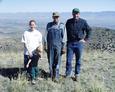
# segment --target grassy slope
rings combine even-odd
[[[84,52],[84,56],[82,59],[82,69],[80,77],[78,82],[76,82],[71,79],[66,79],[61,76],[60,78],[60,82],[58,83],[53,83],[49,77],[48,80],[44,79],[43,81],[37,81],[36,85],[32,86],[31,86],[30,82],[27,81],[25,77],[26,76],[20,75],[19,74],[19,78],[16,80],[9,81],[9,79],[1,76],[0,81],[0,90],[4,92],[32,92],[33,89],[33,92],[53,92],[114,92],[115,88],[114,89],[115,81],[115,57],[114,59],[115,53],[110,54],[106,52],[102,53],[99,51],[88,51],[88,50]],[[44,59],[39,62],[39,67],[44,70],[47,71],[48,71],[48,67],[47,60]],[[61,65],[61,71],[60,71],[62,75],[64,75],[65,69],[65,56],[63,56],[63,61]],[[16,57],[18,55],[19,56],[19,54],[13,55],[15,53],[13,53],[8,56],[12,55],[15,60],[18,58],[19,60],[19,57]],[[23,62],[17,61],[14,65],[19,65],[21,66]],[[5,55],[1,56],[1,57],[5,59]],[[13,61],[10,61],[6,62],[9,64]],[[76,62],[73,62],[73,71],[74,69],[74,63]],[[1,65],[2,63],[2,61],[0,61]],[[21,58],[23,59],[22,55]],[[4,62],[6,61],[4,60],[3,60]],[[3,67],[3,66],[4,65],[0,66]],[[11,68],[11,65],[10,66]]]
[[[114,44],[115,42],[114,37],[115,31],[111,31],[114,33],[112,33],[109,31],[104,31],[101,29],[97,29],[92,32],[94,32],[92,37],[93,39],[90,45],[88,46],[92,49],[91,50],[87,47],[84,52],[84,54],[82,58],[82,68],[80,77],[78,82],[75,82],[71,79],[66,79],[61,76],[60,78],[60,82],[58,83],[57,83],[52,82],[50,78],[46,79],[48,80],[44,79],[43,81],[37,81],[36,85],[33,86],[27,81],[25,76],[23,75],[19,75],[18,79],[10,81],[7,77],[4,77],[0,75],[0,92],[44,92],[114,92],[115,90],[115,86],[114,88],[115,82],[115,51]],[[0,68],[4,68],[18,67],[18,68],[23,66],[23,58],[22,45],[20,42],[20,40],[9,38],[11,39],[5,38],[4,39],[0,39]],[[46,57],[46,54],[42,54],[44,55],[43,59],[39,61],[39,68],[44,70],[47,72],[49,72],[48,65]],[[65,72],[65,56],[63,56],[62,64],[61,65],[60,72],[63,76]],[[109,53],[108,51],[112,46],[112,49],[113,53]],[[73,70],[74,72],[74,68],[75,62],[73,59]],[[103,49],[103,46],[99,43],[104,44],[105,47]],[[102,54],[101,50],[102,51],[105,50]],[[109,40],[109,38],[111,39],[112,37],[112,40]],[[94,48],[93,46],[98,46]],[[100,50],[95,50],[98,48]],[[1,47],[2,45],[2,49]]]

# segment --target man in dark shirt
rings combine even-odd
[[[72,12],[73,18],[67,20],[66,24],[67,38],[67,54],[66,69],[66,77],[72,77],[72,61],[74,53],[75,53],[76,60],[75,69],[75,79],[77,82],[77,78],[80,72],[81,61],[82,51],[84,46],[84,42],[85,44],[88,40],[91,32],[91,29],[87,23],[86,20],[85,20],[81,18],[80,17],[80,12],[78,8],[74,8]]]

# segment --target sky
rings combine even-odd
[[[3,12],[15,12],[13,13],[18,12],[51,12],[55,11],[62,12],[71,12],[73,8],[79,8],[81,12],[93,12],[108,11],[115,11],[115,0],[0,0],[0,10],[1,14]]]

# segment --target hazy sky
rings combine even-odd
[[[93,11],[91,12],[100,11],[115,11],[115,0],[0,0],[0,12],[50,12],[54,11],[65,12],[71,12],[72,9],[76,7],[77,8],[79,8],[82,12],[87,11]]]

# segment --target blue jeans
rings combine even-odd
[[[49,47],[48,48],[48,58],[49,64],[50,74],[51,78],[59,78],[59,69],[61,61],[61,47],[59,46],[60,47],[55,46],[51,46]]]
[[[30,71],[31,79],[34,80],[37,78],[39,74],[39,70],[37,66],[35,67],[31,67]]]
[[[80,73],[81,59],[81,58],[83,47],[84,46],[82,42],[70,42],[72,43],[68,43],[67,46],[67,54],[66,59],[67,57],[66,64],[66,76],[71,76],[72,67],[72,63],[74,52],[75,54],[75,61],[76,59],[75,63],[76,61],[75,68],[75,75],[79,74]]]

